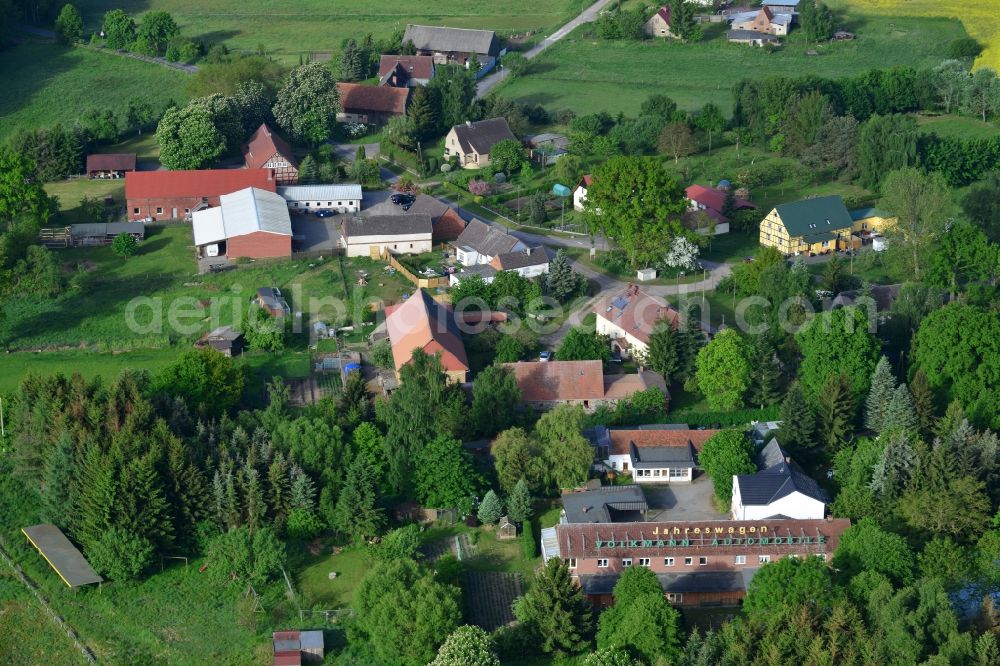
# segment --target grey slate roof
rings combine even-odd
[[[828,502],[829,498],[816,481],[807,475],[789,458],[774,437],[758,454],[757,465],[762,470],[752,475],[737,475],[737,482],[742,504],[746,506],[766,506],[788,495],[797,492],[822,502]]]
[[[511,252],[519,242],[517,238],[474,218],[454,242],[455,247],[468,247],[482,255],[489,256],[494,256]]]
[[[475,53],[485,55],[496,55],[499,51],[499,44],[494,31],[415,25],[407,25],[403,37],[403,42],[412,41],[416,49],[426,51],[469,53]]]
[[[499,254],[496,258],[500,263],[503,270],[511,270],[533,266],[549,264],[554,256],[546,246],[539,245],[532,248],[530,254],[527,252],[512,252]]]
[[[465,267],[460,270],[456,278],[460,281],[465,278],[479,275],[485,279],[494,277],[498,271],[494,267],[488,264],[477,264],[477,265]]]
[[[474,151],[481,155],[488,154],[493,145],[503,140],[516,140],[505,118],[500,117],[474,122],[468,122],[453,126],[458,141],[464,152],[469,153]]]
[[[430,216],[425,214],[409,215],[386,215],[362,217],[355,217],[346,221],[344,225],[344,237],[371,236],[386,236],[420,234],[432,235],[433,227]]]
[[[667,465],[674,468],[695,468],[695,452],[690,442],[682,446],[668,446],[636,447],[634,443],[629,443],[632,468],[638,469],[661,468]]]
[[[618,522],[644,522],[643,514],[648,508],[642,489],[635,484],[625,486],[606,486],[599,489],[563,495],[563,510],[565,514],[564,520],[568,523],[592,523],[596,524]]]

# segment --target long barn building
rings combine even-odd
[[[155,220],[190,220],[193,212],[220,205],[220,196],[250,187],[275,192],[277,184],[274,169],[215,169],[209,170],[128,172],[125,179],[126,201],[130,220],[150,219]]]
[[[613,604],[612,589],[626,567],[646,566],[656,574],[669,601],[680,606],[736,605],[741,601],[753,576],[762,565],[781,558],[817,556],[830,562],[843,532],[851,525],[848,519],[797,520],[783,519],[765,519],[756,521],[648,522],[583,524],[565,523],[543,531],[542,547],[545,558],[560,557],[566,562],[574,578],[594,605],[603,607]]]

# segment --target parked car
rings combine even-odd
[[[548,362],[551,358],[551,352],[546,350],[539,352],[539,362]]]
[[[416,199],[415,195],[403,193],[397,193],[390,196],[390,202],[396,205],[405,205],[408,207],[414,203]]]
[[[327,217],[331,217],[336,214],[334,211],[327,209],[316,210],[315,215],[317,217],[323,218]]]

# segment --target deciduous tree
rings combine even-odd
[[[734,410],[744,405],[744,397],[751,384],[751,360],[752,350],[751,343],[734,329],[726,329],[721,331],[704,347],[698,352],[696,376],[699,388],[711,407],[718,410]]]
[[[795,337],[804,357],[799,369],[799,378],[807,397],[817,398],[830,376],[841,372],[847,377],[853,399],[860,400],[869,389],[869,380],[879,358],[879,342],[869,330],[870,323],[865,311],[860,308],[848,307],[825,313],[816,317],[798,332]]]
[[[78,42],[83,38],[84,26],[83,20],[81,14],[75,6],[71,4],[65,4],[62,8],[55,22],[55,30],[57,38],[60,43],[69,45]]]
[[[898,218],[896,223],[887,228],[885,232],[890,258],[896,260],[906,273],[919,280],[923,277],[922,272],[928,260],[928,255],[940,238],[953,207],[950,189],[940,173],[927,174],[915,168],[905,168],[890,172],[883,183],[884,197],[881,204]]]
[[[593,447],[581,434],[584,423],[584,415],[582,407],[563,404],[558,406],[541,417],[536,425],[536,433],[542,445],[542,456],[547,468],[546,471],[551,484],[557,488],[571,488],[579,486],[587,480],[594,455]]]
[[[506,493],[511,493],[521,481],[526,481],[530,490],[537,492],[544,489],[546,468],[542,460],[542,451],[541,444],[530,436],[521,428],[513,428],[503,432],[498,436],[491,449],[500,486]]]
[[[609,361],[611,356],[610,345],[607,339],[583,327],[574,327],[567,332],[556,353],[556,358],[561,361],[578,360],[596,360]]]
[[[180,30],[172,16],[167,11],[150,11],[143,15],[137,31],[137,37],[146,43],[155,55],[161,55],[166,51],[168,43],[175,37],[180,34]]]
[[[490,636],[482,629],[476,626],[466,625],[460,627],[450,634],[439,650],[437,656],[428,666],[500,666],[500,661],[496,654],[495,646]]]
[[[476,496],[483,485],[483,481],[479,473],[474,469],[470,455],[459,440],[446,436],[439,435],[420,449],[414,462],[413,482],[416,495],[423,505],[434,508],[450,509],[454,508],[466,513],[471,510]]]
[[[847,576],[851,577],[863,571],[872,571],[885,575],[897,584],[906,584],[913,580],[914,555],[904,537],[883,530],[872,518],[863,518],[849,528],[842,534],[832,563]]]
[[[136,37],[136,25],[132,18],[119,8],[105,12],[103,24],[106,44],[109,48],[121,50],[130,48]]]
[[[340,100],[332,74],[325,64],[313,61],[290,71],[286,84],[278,91],[276,101],[272,111],[275,119],[281,128],[294,140],[316,144],[326,141],[332,134],[337,114],[340,110]]]
[[[216,126],[208,110],[200,106],[190,105],[182,108],[172,107],[165,112],[157,128],[156,135],[160,150],[160,161],[166,167],[173,170],[198,169],[211,164],[226,151],[226,138]]]
[[[129,258],[135,255],[138,249],[138,241],[130,234],[124,232],[115,236],[112,242],[112,251],[117,255],[127,260]]]
[[[481,435],[490,437],[507,428],[514,422],[517,410],[521,402],[521,395],[512,372],[502,366],[492,365],[482,370],[476,378],[473,387],[471,414],[474,430]]]
[[[625,570],[614,587],[615,604],[601,614],[597,636],[598,649],[627,648],[649,663],[655,663],[659,660],[671,662],[680,655],[680,615],[666,599],[655,574],[648,567],[632,567]]]
[[[720,503],[727,506],[731,500],[733,475],[752,474],[758,470],[753,460],[753,446],[743,432],[736,430],[723,430],[707,440],[699,455],[699,464],[711,478],[716,497]]]

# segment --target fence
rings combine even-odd
[[[419,277],[415,275],[391,254],[386,251],[388,263],[417,287],[423,289],[428,289],[440,287],[447,287],[449,284],[449,278],[445,277],[437,277],[433,278]]]

